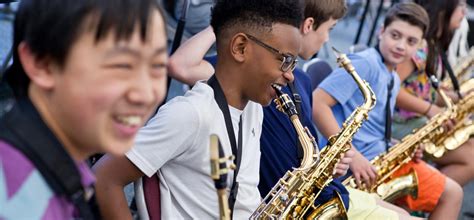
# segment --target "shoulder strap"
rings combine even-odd
[[[441,54],[442,62],[446,70],[447,71],[451,81],[454,89],[460,99],[462,98],[462,96],[460,92],[460,87],[458,79],[457,79],[453,70],[447,58],[446,52]]]
[[[229,109],[229,107],[224,94],[220,85],[215,75],[214,75],[208,80],[208,84],[214,91],[214,97],[216,101],[224,116],[226,128],[231,145],[232,150],[234,157],[235,155],[234,164],[236,165],[236,169],[234,171],[233,181],[230,193],[228,200],[230,209],[232,215],[237,196],[239,185],[237,181],[237,176],[239,172],[242,156],[242,144],[243,140],[242,133],[242,115],[240,118],[239,126],[238,143],[236,140]]]
[[[25,155],[36,167],[45,179],[48,184],[57,195],[62,195],[69,199],[78,209],[83,219],[94,219],[99,216],[97,207],[91,207],[86,198],[85,191],[81,182],[81,177],[76,165],[73,160],[67,153],[62,146],[49,129],[42,121],[40,117],[29,100],[20,100],[0,121],[0,138],[11,144]],[[96,204],[93,198],[90,202]]]
[[[302,121],[302,112],[301,105],[302,101],[301,97],[296,88],[294,84],[294,82],[290,82],[289,81],[288,86],[292,94],[294,103],[297,111],[298,118]],[[304,155],[304,151],[300,141],[299,142],[299,138],[297,138],[296,141],[297,141],[296,146],[297,144],[297,156],[299,161],[301,161],[303,159]]]
[[[394,78],[392,74],[390,81],[390,82],[387,86],[388,91],[387,92],[387,102],[385,108],[385,134],[384,136],[386,144],[386,148],[387,152],[390,147],[391,137],[391,125],[392,121],[391,110],[390,101],[392,96],[392,92],[394,85]]]

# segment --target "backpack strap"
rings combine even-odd
[[[75,163],[51,131],[43,121],[30,100],[24,99],[18,101],[11,111],[6,114],[0,121],[0,139],[9,143],[25,155],[35,166],[48,184],[57,195],[64,196],[74,204],[83,219],[94,219],[100,216],[93,196],[89,203],[86,198],[86,193],[81,181],[81,176]]]

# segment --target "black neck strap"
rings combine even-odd
[[[441,53],[442,62],[445,69],[447,71],[451,81],[454,89],[460,99],[462,98],[462,96],[460,92],[460,87],[459,82],[456,77],[454,72],[448,60],[446,53]]]
[[[392,125],[391,108],[390,103],[392,96],[392,92],[394,85],[394,78],[392,74],[390,82],[387,87],[388,91],[387,92],[387,102],[385,108],[385,134],[384,136],[386,144],[386,148],[387,152],[390,147],[391,139],[391,123]]]
[[[385,128],[384,139],[386,144],[386,148],[387,152],[390,147],[391,140],[391,136],[392,130],[391,132],[392,117],[391,110],[390,101],[392,97],[392,92],[394,85],[394,76],[390,72],[391,77],[390,81],[387,87],[387,102],[385,108]],[[381,58],[382,63],[384,63],[385,59],[381,53],[379,44],[375,45],[375,49],[378,53]]]
[[[296,88],[294,84],[294,82],[290,82],[289,81],[288,86],[292,94],[294,103],[297,111],[298,118],[302,121],[302,109],[301,107],[302,99]],[[299,142],[299,138],[296,138],[297,152],[297,156],[299,161],[301,161],[303,159],[304,155],[304,151],[300,141]]]
[[[226,127],[232,150],[232,152],[235,157],[234,163],[236,166],[234,173],[233,181],[229,198],[229,206],[232,213],[234,208],[237,197],[239,183],[237,181],[237,177],[240,167],[242,155],[242,144],[243,140],[242,133],[242,116],[240,117],[239,128],[238,141],[236,141],[234,130],[228,104],[224,93],[215,75],[214,75],[208,80],[208,84],[214,91],[214,97],[216,101],[224,116]]]

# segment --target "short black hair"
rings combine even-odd
[[[303,18],[304,6],[303,1],[299,0],[215,0],[216,3],[212,10],[211,24],[217,37],[217,43],[219,43],[219,38],[224,32],[238,26],[241,30],[257,31],[265,31],[270,32],[273,24],[278,23],[287,24],[299,28]]]
[[[34,54],[40,59],[47,58],[55,62],[60,66],[64,65],[71,48],[80,35],[91,30],[95,35],[96,42],[103,40],[112,30],[117,41],[122,40],[129,40],[136,29],[137,25],[139,27],[141,39],[146,40],[148,26],[153,10],[160,10],[156,0],[22,0],[17,11],[14,24],[13,37],[13,64],[7,71],[5,79],[12,89],[16,97],[20,97],[27,96],[27,92],[30,81],[21,65],[17,51],[18,47],[21,42],[26,42]]]

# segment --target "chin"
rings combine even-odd
[[[111,144],[109,144],[105,147],[102,149],[106,152],[104,153],[109,153],[115,156],[119,156],[123,155],[131,149],[133,145],[133,140],[129,141],[116,141],[108,142]]]

